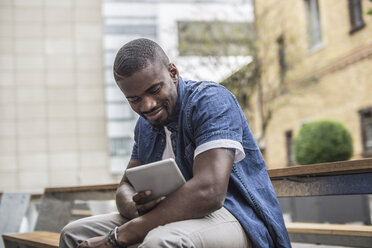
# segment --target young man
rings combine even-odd
[[[145,203],[151,192],[135,192],[124,175],[117,192],[116,201],[120,214],[111,214],[83,219],[66,226],[62,232],[60,247],[74,247],[80,243],[79,247],[126,247],[136,244],[141,247],[291,247],[278,202],[266,170],[265,163],[250,131],[245,117],[233,95],[223,87],[213,82],[183,82],[175,65],[171,63],[165,53],[155,42],[145,39],[138,39],[128,43],[119,50],[114,63],[114,74],[116,82],[132,107],[140,116],[135,129],[135,142],[129,168],[171,157],[175,159],[187,182],[180,188],[168,196]]]

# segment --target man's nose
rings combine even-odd
[[[145,96],[145,98],[144,96],[141,103],[141,107],[140,111],[144,113],[147,112],[149,112],[156,107],[156,101],[153,97],[149,96]]]

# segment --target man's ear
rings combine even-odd
[[[175,64],[171,63],[169,63],[168,68],[168,70],[172,79],[176,81],[174,82],[178,82],[178,78],[179,74],[178,70]]]

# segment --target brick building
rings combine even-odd
[[[258,52],[262,67],[262,85],[261,97],[257,92],[252,95],[252,108],[248,112],[251,119],[251,127],[257,138],[262,134],[263,115],[259,112],[271,107],[272,112],[264,137],[261,143],[267,163],[270,168],[280,167],[295,164],[293,153],[293,140],[302,124],[308,121],[320,119],[332,119],[342,122],[352,134],[354,149],[354,159],[372,156],[372,15],[366,14],[372,7],[372,2],[368,0],[289,0],[285,1],[275,0],[265,1],[255,0],[255,16],[258,38]],[[275,97],[274,103],[269,101]]]

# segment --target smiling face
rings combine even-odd
[[[167,124],[174,110],[177,99],[178,72],[176,66],[173,64],[169,64],[168,67],[163,63],[154,61],[156,62],[151,63],[145,68],[134,73],[128,77],[123,77],[117,80],[117,84],[129,102],[130,105],[133,110],[147,120],[152,126],[160,128]]]

